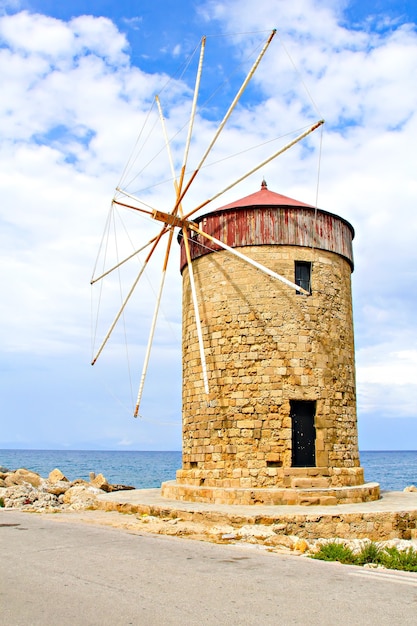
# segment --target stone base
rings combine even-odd
[[[361,486],[365,483],[363,467],[324,467],[316,466],[314,467],[262,467],[252,473],[247,469],[238,468],[210,469],[204,467],[189,469],[179,469],[176,473],[176,481],[177,485],[208,487],[206,488],[259,489],[263,490],[288,489],[322,489]]]
[[[277,506],[231,506],[197,502],[183,502],[161,498],[161,489],[149,489],[104,493],[97,498],[95,508],[106,511],[117,511],[124,514],[131,514],[144,519],[148,516],[163,518],[171,529],[170,521],[179,519],[205,525],[208,530],[207,536],[213,540],[212,530],[215,526],[230,525],[237,530],[247,525],[256,527],[260,525],[275,526],[274,532],[279,536],[286,535],[309,539],[329,538],[360,539],[368,538],[373,541],[385,541],[396,538],[407,540],[417,540],[417,493],[391,492],[382,492],[380,499],[363,503],[332,506],[283,507]]]
[[[378,483],[366,483],[355,486],[323,488],[230,488],[200,486],[180,484],[175,481],[168,481],[161,484],[161,495],[165,498],[180,501],[235,505],[321,505],[329,505],[359,503],[372,501],[380,499],[380,487]]]

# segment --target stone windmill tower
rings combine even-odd
[[[194,220],[199,228],[258,263],[285,277],[289,284],[281,283],[194,232],[190,241],[192,263],[198,297],[209,384],[209,395],[204,389],[196,326],[190,292],[189,273],[181,238],[181,269],[183,276],[183,465],[174,481],[162,484],[162,496],[178,499],[235,504],[330,504],[371,500],[379,498],[379,486],[374,483],[364,484],[364,475],[359,461],[356,412],[354,350],[351,290],[353,228],[345,219],[268,190],[265,181],[259,191]]]

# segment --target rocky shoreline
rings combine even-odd
[[[36,473],[23,468],[11,471],[0,467],[0,506],[6,509],[18,509],[22,511],[42,514],[61,513],[57,517],[61,520],[105,525],[140,533],[144,532],[174,536],[218,543],[237,544],[247,544],[276,553],[298,555],[314,555],[324,544],[338,542],[348,546],[356,554],[372,541],[366,538],[356,539],[329,538],[309,539],[283,534],[282,524],[247,524],[239,528],[225,524],[214,524],[208,520],[192,521],[174,517],[159,517],[145,514],[123,513],[103,510],[97,497],[107,492],[135,489],[131,486],[110,484],[103,475],[91,473],[89,482],[79,478],[70,482],[59,469],[54,469],[45,479]],[[394,539],[378,542],[379,547],[395,547],[399,550],[417,549],[417,540]],[[406,487],[404,491],[417,491],[415,486]]]
[[[90,473],[90,482],[80,479],[69,481],[59,469],[54,469],[45,480],[38,473],[22,468],[12,471],[0,466],[0,500],[5,508],[17,508],[28,511],[46,512],[64,510],[84,510],[93,507],[99,494],[135,488],[130,486],[109,484],[105,477],[101,474]]]

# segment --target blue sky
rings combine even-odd
[[[360,449],[417,449],[417,341],[415,335],[417,288],[417,159],[415,141],[417,127],[417,9],[414,1],[376,1],[296,0],[291,3],[274,0],[95,2],[0,1],[0,65],[2,96],[0,104],[1,220],[0,382],[1,404],[0,448],[181,449],[181,289],[177,250],[173,252],[139,419],[132,418],[132,395],[136,397],[159,269],[150,268],[142,289],[126,313],[127,359],[123,326],[118,330],[95,366],[91,367],[91,307],[95,310],[98,294],[89,285],[111,199],[155,93],[159,92],[171,134],[186,124],[196,58],[183,76],[177,72],[204,34],[209,36],[201,98],[206,98],[218,84],[223,86],[198,118],[189,162],[201,155],[216,123],[240,82],[258,44],[274,26],[279,32],[210,161],[224,159],[231,144],[239,157],[239,171],[246,171],[285,136],[323,116],[326,120],[323,139],[318,205],[347,219],[356,227],[353,285]],[[314,204],[316,200],[319,134],[234,188],[217,206],[257,190],[264,175],[271,190]],[[151,186],[170,177],[166,154],[161,153],[131,186],[161,207],[168,206],[173,193],[167,185]],[[191,207],[228,183],[237,169],[235,159],[206,168],[190,198]],[[117,285],[111,283],[103,298],[98,336],[112,318],[118,303]],[[151,232],[144,220],[125,217],[130,236],[138,247]],[[246,148],[277,138],[277,142],[250,152]],[[174,143],[175,159],[183,143],[183,132]]]

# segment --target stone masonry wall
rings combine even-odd
[[[344,258],[334,253],[295,246],[275,246],[266,245],[240,248],[243,253],[294,282],[294,260],[312,262],[312,296],[297,295],[295,290],[268,276],[225,251],[213,253],[194,260],[193,266],[198,293],[209,379],[210,394],[208,399],[204,391],[198,343],[187,268],[183,271],[183,468],[177,472],[177,483],[210,487],[325,487],[363,484],[363,472],[359,465],[356,413],[353,326],[352,316],[350,266]],[[316,400],[316,467],[314,475],[300,468],[291,468],[292,431],[290,413],[290,400]]]

